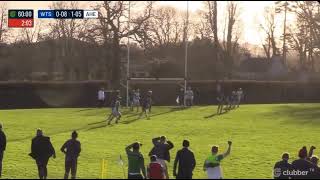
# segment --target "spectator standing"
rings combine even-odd
[[[194,155],[194,154],[189,148],[189,146],[190,144],[188,140],[184,140],[182,144],[183,146],[183,148],[177,152],[176,157],[174,162],[173,175],[178,179],[192,179],[193,173],[193,171],[196,165],[196,161]],[[176,172],[177,166],[178,164],[178,173]]]
[[[2,164],[4,153],[4,152],[6,149],[6,147],[7,141],[5,133],[3,131],[3,127],[1,123],[0,124],[0,179],[2,176]]]
[[[170,162],[170,153],[169,151],[174,148],[174,144],[170,141],[167,141],[165,136],[160,136],[162,137],[157,137],[152,140],[154,146],[151,151],[150,150],[149,156],[155,155],[158,157],[158,161],[165,169],[165,174],[167,179],[169,179],[169,177],[167,165],[166,161],[169,162]]]
[[[210,179],[223,179],[222,172],[220,165],[220,162],[229,155],[231,151],[231,147],[232,143],[231,141],[228,141],[228,149],[225,153],[221,154],[218,154],[219,147],[217,146],[213,146],[211,150],[211,155],[205,160],[203,170],[207,172],[207,178]]]
[[[80,154],[81,150],[81,143],[77,140],[78,134],[76,131],[73,131],[71,137],[71,139],[65,142],[61,148],[61,150],[65,155],[65,172],[64,179],[68,179],[68,177],[71,169],[71,179],[76,179],[77,166],[78,158]]]
[[[142,154],[140,152],[140,148],[142,145],[141,143],[137,142],[134,143],[130,145],[125,148],[128,158],[128,179],[144,179],[146,176],[146,174],[144,162],[144,158]]]
[[[40,129],[38,129],[36,133],[36,138],[35,136],[32,140],[31,148],[31,152],[29,155],[34,159],[35,159],[38,169],[38,174],[40,179],[47,179],[48,173],[47,168],[48,162],[50,157],[56,158],[56,154],[49,137],[44,136],[42,130]]]

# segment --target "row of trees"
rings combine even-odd
[[[274,5],[269,7],[265,9],[264,16],[265,22],[260,24],[260,27],[266,35],[266,38],[262,45],[264,49],[266,57],[269,59],[276,54],[282,54],[285,61],[286,59],[286,54],[292,52],[297,53],[299,57],[299,68],[304,70],[315,71],[316,69],[317,59],[319,62],[320,30],[320,7],[319,2],[315,1],[277,1]],[[283,24],[283,32],[281,36],[277,38],[276,32],[276,28]],[[289,24],[287,22],[287,15],[294,15],[295,20]],[[276,22],[276,16],[282,15],[284,22],[280,24]],[[279,46],[282,44],[282,47]]]
[[[243,28],[240,17],[241,12],[239,2],[229,1],[223,10],[217,1],[203,1],[204,7],[195,14],[189,18],[189,23],[187,20],[185,11],[180,11],[172,7],[158,6],[155,1],[145,2],[113,1],[106,1],[95,4],[93,8],[99,11],[99,18],[87,20],[67,19],[61,19],[51,20],[48,22],[37,20],[36,27],[32,29],[22,29],[14,40],[19,41],[23,41],[30,44],[36,42],[48,39],[54,39],[61,38],[65,39],[65,45],[66,53],[72,54],[73,48],[67,41],[71,38],[77,39],[102,46],[111,51],[105,51],[105,65],[112,73],[111,79],[114,86],[119,86],[121,59],[121,43],[126,43],[128,37],[133,41],[137,42],[144,50],[146,57],[160,57],[171,48],[176,47],[183,47],[187,41],[194,39],[207,41],[211,44],[212,62],[212,69],[217,70],[224,66],[224,72],[232,72],[236,58],[241,50],[241,48],[238,42]],[[265,34],[265,39],[261,44],[268,60],[274,55],[284,53],[292,50],[298,52],[301,67],[315,69],[316,60],[319,56],[320,17],[318,2],[306,1],[289,1],[285,3],[279,1],[273,6],[269,7],[265,10],[264,17],[265,21],[258,26]],[[296,23],[284,27],[284,36],[278,38],[275,32],[278,25],[275,19],[280,14],[285,14],[292,13],[296,15]],[[5,6],[1,6],[0,13],[0,42],[3,42],[9,34],[7,29],[3,25],[7,19]],[[55,9],[75,9],[79,8],[79,2],[53,2],[50,8]],[[219,11],[225,12],[224,17],[219,16]],[[223,24],[219,24],[222,17]],[[281,41],[283,46],[280,49]],[[222,35],[218,36],[221,31]]]

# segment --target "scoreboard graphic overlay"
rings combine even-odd
[[[38,10],[37,14],[39,19],[81,19],[94,18],[98,18],[98,11],[94,10],[90,10],[70,9],[65,9],[63,10]],[[34,26],[34,10],[30,9],[13,9],[8,11],[8,27],[11,28],[33,28]]]

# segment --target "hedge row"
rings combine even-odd
[[[30,108],[65,107],[94,107],[98,104],[96,98],[98,89],[101,87],[108,89],[108,82],[98,81],[90,81],[86,82],[0,82],[0,109]],[[232,90],[237,89],[241,87],[244,91],[245,95],[244,103],[285,103],[308,102],[320,102],[320,82],[274,82],[252,81],[226,81],[221,83],[225,93],[230,94]],[[146,81],[142,82],[136,81],[130,83],[131,87],[140,88],[143,93],[152,88],[153,92],[154,101],[156,105],[174,105],[180,87],[177,82],[164,82]],[[214,104],[216,97],[216,81],[190,81],[189,84],[194,89],[195,95],[195,103],[201,105]],[[121,89],[122,94],[125,103],[125,98],[126,94],[125,89]],[[109,104],[112,94],[108,93],[107,104]],[[182,81],[179,85],[183,85]]]

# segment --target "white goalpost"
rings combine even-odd
[[[189,14],[189,1],[187,1],[186,23],[185,32],[185,57],[184,78],[131,78],[130,75],[130,39],[128,35],[127,40],[127,71],[126,90],[126,106],[129,107],[129,91],[130,81],[169,81],[184,82],[184,92],[186,92],[187,88],[188,67],[188,42],[188,34]],[[129,5],[128,10],[128,28],[130,28],[130,0],[128,4]],[[186,102],[184,99],[184,106],[186,106]]]

